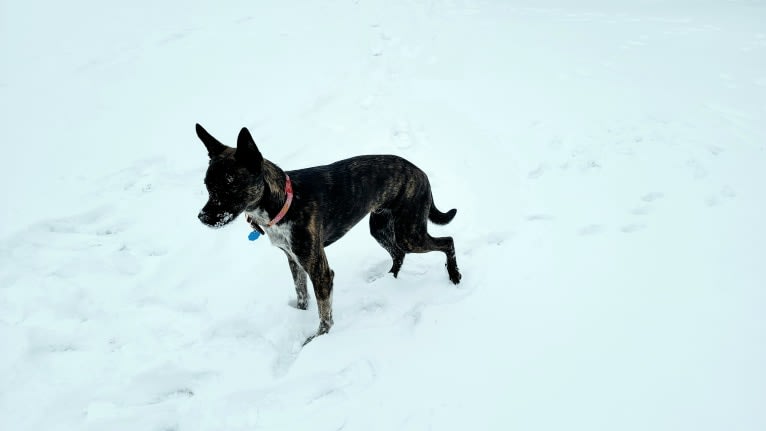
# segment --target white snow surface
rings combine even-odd
[[[762,1],[649,1],[486,0],[404,1],[375,0],[194,2],[133,0],[129,2],[5,0],[0,4],[0,90],[3,156],[0,160],[0,430],[41,430],[766,430],[766,226],[766,4]],[[457,287],[448,282],[442,254],[408,255],[398,280],[389,275],[390,257],[369,235],[366,220],[326,251],[335,274],[333,329],[302,348],[319,323],[313,294],[308,312],[298,310],[286,257],[265,238],[251,244],[243,217],[221,230],[207,229],[195,217],[208,197],[202,181],[208,156],[193,132],[196,121],[230,146],[242,126],[249,127],[265,157],[287,170],[323,164],[358,154],[391,153],[410,159],[430,176],[437,207],[459,211],[450,225],[429,227],[434,235],[453,235],[464,281]]]

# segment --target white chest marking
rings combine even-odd
[[[297,261],[297,259],[293,253],[291,247],[292,222],[286,222],[280,223],[271,227],[267,227],[269,220],[268,215],[263,210],[259,209],[248,213],[264,230],[269,238],[273,246],[280,248],[286,252]]]

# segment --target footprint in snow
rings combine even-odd
[[[693,159],[686,162],[686,164],[692,171],[693,178],[698,180],[706,178],[708,175],[708,171],[696,160]]]
[[[552,215],[544,214],[532,214],[528,216],[525,219],[530,222],[541,221],[550,221],[555,219]]]
[[[385,275],[384,273],[380,272],[370,272],[366,278],[366,282],[368,283],[372,283],[381,278]]]
[[[547,167],[543,164],[539,164],[538,167],[528,173],[528,178],[532,179],[536,179],[541,177],[547,169]]]
[[[183,32],[178,32],[170,34],[164,37],[157,42],[158,47],[159,46],[166,45],[180,40],[186,37],[188,33],[181,31]]]
[[[635,208],[631,210],[631,214],[636,215],[645,215],[649,214],[651,208],[647,205],[643,205]]]
[[[365,279],[367,283],[372,283],[380,279],[389,274],[389,270],[391,266],[391,261],[386,261],[377,264],[372,267],[367,273]]]
[[[734,199],[736,196],[736,192],[729,186],[723,186],[718,193],[714,193],[710,195],[706,198],[705,202],[708,207],[718,206],[723,200],[730,199]]]
[[[147,404],[157,404],[169,401],[186,398],[192,398],[195,394],[193,390],[188,388],[179,388],[179,389],[164,393],[158,396],[152,401]]]
[[[598,161],[594,160],[588,160],[581,165],[580,170],[581,173],[587,173],[601,168],[602,167],[600,163]]]
[[[423,308],[422,304],[418,304],[411,309],[407,312],[403,316],[410,327],[414,327],[418,325],[422,319],[422,312]]]
[[[488,232],[482,235],[478,235],[460,247],[458,253],[459,256],[471,256],[476,250],[483,250],[485,246],[502,246],[508,241],[513,239],[517,235],[513,232],[507,231],[498,231],[496,232]]]
[[[650,192],[641,197],[642,201],[647,202],[653,202],[658,200],[664,197],[664,194],[660,192]]]
[[[407,149],[413,147],[416,143],[416,138],[414,135],[411,125],[406,121],[400,123],[392,129],[391,133],[396,143],[396,147],[400,149]]]
[[[500,246],[508,239],[510,235],[506,233],[499,232],[495,232],[487,235],[486,240],[488,245],[495,245]]]
[[[641,201],[647,203],[637,207],[630,211],[631,214],[641,216],[649,214],[651,212],[652,208],[651,204],[663,198],[664,194],[660,192],[650,192],[641,196]]]
[[[605,226],[604,225],[596,224],[592,224],[582,227],[579,231],[579,235],[584,236],[589,236],[598,234],[604,232],[605,228]]]
[[[723,149],[720,147],[713,145],[711,145],[707,147],[707,148],[711,155],[716,156],[717,156],[723,152]]]
[[[386,306],[385,304],[379,301],[372,300],[372,301],[365,302],[360,305],[359,310],[368,313],[374,313],[384,309]]]
[[[562,148],[563,146],[563,139],[559,138],[554,138],[550,141],[549,142],[548,147],[552,150],[558,150]]]
[[[627,224],[629,225],[622,226],[620,229],[621,232],[626,233],[634,233],[642,230],[646,228],[646,225],[642,224]]]
[[[719,197],[715,194],[708,196],[705,200],[705,205],[709,207],[713,207],[719,205],[720,201]]]

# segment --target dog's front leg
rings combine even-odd
[[[287,256],[295,287],[297,298],[296,303],[296,307],[302,310],[306,310],[308,301],[307,286],[307,276],[305,271],[298,261],[289,253],[285,252]]]
[[[304,345],[317,336],[327,333],[333,325],[332,310],[332,293],[334,273],[329,267],[325,253],[321,246],[315,246],[310,255],[301,259],[301,263],[308,273],[313,285],[315,295],[317,302],[320,321],[319,327],[316,334],[305,341]]]

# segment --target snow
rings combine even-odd
[[[4,152],[0,167],[0,430],[421,430],[428,429],[766,430],[766,271],[763,260],[766,166],[766,5],[761,2],[512,0],[272,2],[131,2],[123,4],[76,0],[65,2],[2,2],[0,13],[0,93]],[[390,153],[404,156],[428,172],[439,209],[458,208],[454,222],[430,231],[454,237],[464,281],[456,288],[449,283],[441,254],[408,255],[398,279],[386,274],[391,262],[361,224],[326,251],[335,275],[334,328],[301,349],[301,342],[318,328],[316,304],[299,311],[285,255],[264,240],[247,242],[248,227],[241,219],[218,231],[205,228],[195,217],[207,198],[202,181],[208,156],[193,132],[196,121],[230,146],[242,126],[249,127],[265,157],[287,170],[322,164],[357,154]]]

